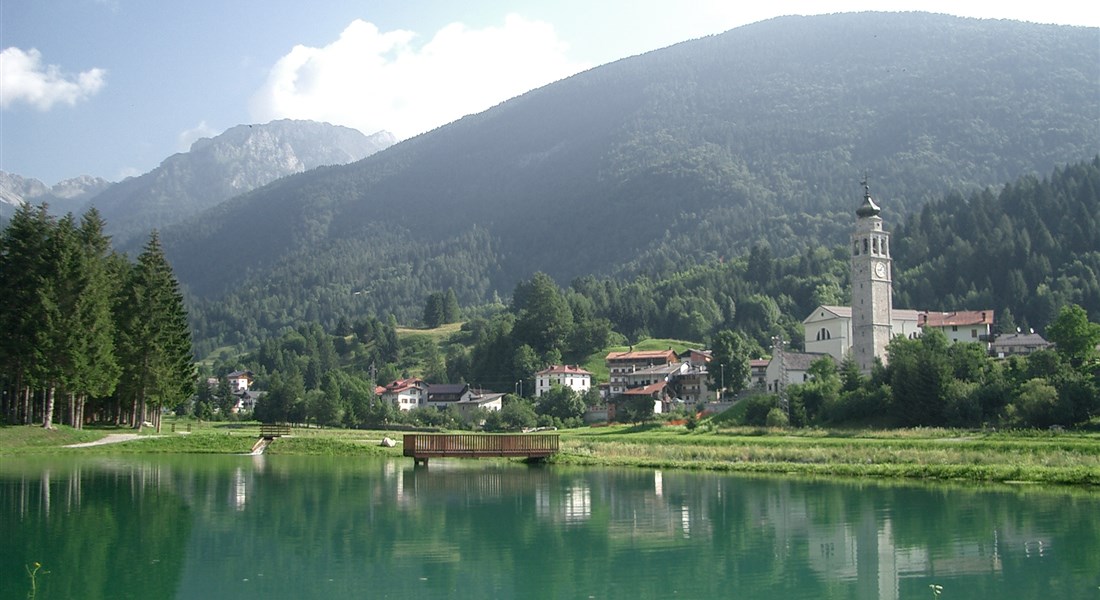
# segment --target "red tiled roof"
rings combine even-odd
[[[414,387],[418,387],[423,383],[422,380],[415,378],[409,378],[407,379],[398,379],[384,387],[384,392],[394,393],[398,393]]]
[[[928,312],[921,312],[918,317],[918,326],[925,327],[967,326],[974,325],[989,325],[993,324],[994,310],[985,310],[983,311]]]
[[[663,389],[667,386],[667,382],[662,381],[660,382],[654,383],[644,387],[627,389],[623,394],[626,395],[651,395]]]

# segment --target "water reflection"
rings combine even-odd
[[[1100,548],[1097,495],[1088,491],[811,481],[663,471],[529,467],[510,463],[439,460],[426,469],[404,461],[272,457],[259,456],[104,460],[5,460],[0,466],[0,523],[7,538],[0,550],[0,598],[26,596],[24,565],[40,561],[52,572],[41,582],[38,598],[325,598],[347,596],[442,598],[581,597],[609,598],[712,597],[899,599],[927,595],[929,583],[942,584],[952,597],[1094,597]]]

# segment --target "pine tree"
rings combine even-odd
[[[58,386],[72,390],[84,372],[84,358],[79,339],[82,334],[76,316],[83,274],[79,246],[71,213],[51,228],[46,251],[46,273],[39,286],[39,295],[44,318],[37,331],[36,347],[39,359],[35,364],[36,379],[44,390],[44,402],[42,414],[42,427],[52,428]]]
[[[80,290],[74,314],[74,323],[80,334],[77,339],[81,370],[74,374],[72,391],[77,401],[73,409],[73,425],[81,429],[84,419],[84,409],[87,397],[104,397],[114,393],[121,372],[114,344],[116,323],[113,316],[114,291],[118,284],[110,262],[115,258],[110,246],[110,240],[104,233],[104,223],[97,210],[93,208],[83,215],[77,234],[82,252]]]
[[[126,350],[123,382],[126,395],[131,399],[131,416],[134,427],[140,429],[144,422],[147,408],[152,406],[155,425],[160,428],[160,409],[164,406],[175,406],[190,396],[193,391],[195,375],[192,359],[191,336],[179,286],[163,253],[158,234],[154,230],[132,270],[128,288],[123,336]]]
[[[38,342],[41,328],[46,318],[46,307],[44,303],[43,285],[48,273],[48,248],[49,236],[54,224],[48,215],[45,203],[36,208],[24,203],[13,216],[0,240],[0,290],[0,329],[5,333],[0,338],[0,362],[14,389],[6,406],[9,422],[30,423],[33,413],[30,403],[31,392],[36,385],[34,365],[42,359]]]
[[[453,323],[458,321],[460,317],[460,309],[456,294],[453,288],[448,288],[444,299],[443,308],[443,323]]]

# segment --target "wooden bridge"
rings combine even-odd
[[[544,460],[559,450],[559,436],[555,434],[406,434],[403,438],[403,455],[413,457],[415,463],[427,464],[429,458],[438,457],[478,458],[497,457],[517,457],[535,460]]]
[[[278,437],[290,435],[290,425],[283,423],[261,423],[260,437],[269,441]]]

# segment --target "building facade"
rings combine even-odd
[[[551,366],[535,374],[535,381],[536,385],[535,396],[540,397],[551,389],[554,384],[569,388],[579,394],[586,394],[592,387],[592,373],[578,366],[564,365],[551,365]]]
[[[643,351],[611,352],[605,358],[609,373],[609,396],[614,397],[625,393],[630,386],[628,382],[630,375],[636,371],[655,366],[676,364],[679,360],[675,351],[670,349],[666,351]]]

